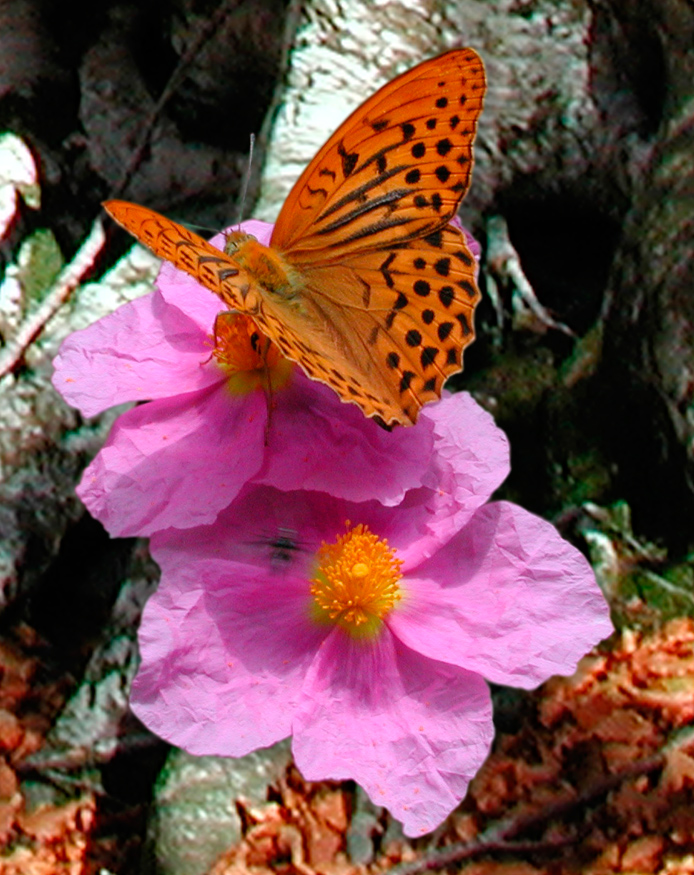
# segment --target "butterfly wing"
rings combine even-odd
[[[197,235],[150,209],[127,202],[112,200],[104,203],[104,207],[114,219],[156,254],[188,274],[217,295],[231,308],[251,315],[262,333],[275,343],[283,354],[299,364],[310,377],[327,382],[326,375],[339,380],[342,391],[349,392],[346,387],[352,387],[350,398],[360,398],[364,374],[349,345],[354,339],[349,331],[349,339],[334,328],[341,323],[333,306],[328,314],[321,309],[318,296],[307,295],[289,304],[285,301],[275,299],[267,289],[262,290],[255,275],[243,268],[237,259],[219,250]],[[250,289],[254,290],[254,299],[261,307],[250,312],[246,304],[246,296]],[[381,379],[375,372],[370,379],[378,384]],[[380,392],[385,393],[388,386],[384,384]],[[266,250],[266,255],[272,259],[272,252]]]
[[[474,339],[473,314],[480,297],[475,282],[476,263],[460,230],[450,225],[430,235],[389,249],[358,253],[345,257],[339,265],[313,266],[304,270],[301,325],[283,317],[284,336],[278,342],[286,356],[299,362],[308,375],[331,385],[345,399],[358,404],[367,416],[375,416],[387,423],[414,424],[423,405],[440,397],[445,378],[461,369],[462,349]]]
[[[104,208],[112,218],[160,257],[170,262],[177,268],[187,273],[207,288],[219,295],[231,309],[248,312],[244,300],[245,294],[253,283],[253,278],[231,257],[213,246],[205,240],[182,226],[148,208],[124,201],[111,200],[103,203]]]
[[[285,355],[298,361],[309,375],[330,384],[342,398],[359,404],[367,416],[378,416],[387,423],[414,424],[422,405],[439,397],[445,379],[462,368],[462,349],[474,339],[473,313],[479,300],[474,259],[461,232],[449,224],[469,186],[472,164],[472,145],[486,89],[483,62],[472,49],[460,49],[427,61],[393,80],[360,106],[325,144],[305,170],[282,208],[271,241],[302,276],[302,300],[314,323],[326,322],[326,343],[304,355],[299,325],[286,338]]]
[[[340,260],[343,256],[366,249],[381,248],[421,237],[449,223],[468,188],[472,169],[472,145],[485,91],[485,74],[481,59],[471,48],[451,51],[421,64],[392,80],[359,107],[338,129],[313,158],[290,193],[277,219],[271,241],[296,266]]]
[[[460,49],[427,61],[388,83],[353,113],[315,156],[291,192],[277,219],[271,241],[291,267],[292,296],[276,294],[255,273],[188,230],[145,208],[115,200],[104,204],[112,217],[157,253],[219,295],[230,307],[248,313],[287,357],[299,363],[308,375],[333,387],[344,400],[358,403],[366,415],[379,417],[386,423],[414,424],[422,404],[439,397],[444,379],[461,368],[462,348],[473,339],[472,314],[479,297],[475,281],[475,264],[460,232],[448,224],[469,186],[472,163],[472,145],[485,91],[484,67],[479,57],[472,49]],[[257,307],[250,314],[245,298],[252,287]]]

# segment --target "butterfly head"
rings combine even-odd
[[[244,245],[250,241],[256,241],[256,238],[252,235],[242,231],[232,231],[227,234],[224,247],[224,251],[226,255],[233,256],[237,254],[239,250],[243,249]]]

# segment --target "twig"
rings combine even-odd
[[[644,576],[654,584],[658,586],[676,598],[683,598],[687,600],[691,603],[694,603],[694,597],[681,587],[679,587],[662,577],[645,568],[642,572]]]
[[[490,852],[517,853],[552,849],[570,843],[573,839],[553,839],[545,841],[510,841],[519,834],[542,825],[576,808],[589,803],[619,786],[626,780],[654,772],[664,767],[667,754],[676,749],[683,749],[694,745],[694,729],[689,727],[676,733],[660,753],[634,762],[618,772],[607,777],[578,794],[552,803],[533,814],[507,818],[491,825],[473,840],[453,844],[441,850],[435,850],[424,854],[420,859],[393,867],[389,871],[389,875],[415,875],[435,869],[440,869]]]
[[[144,121],[143,129],[140,141],[134,151],[121,179],[112,192],[111,197],[120,197],[126,190],[132,178],[139,168],[150,142],[156,122],[167,104],[184,78],[186,71],[204,43],[220,28],[225,18],[232,13],[237,5],[237,0],[224,0],[208,20],[200,28],[194,39],[181,57],[175,69],[171,75],[156,104]]]
[[[507,223],[503,217],[498,215],[488,218],[488,242],[487,261],[490,272],[511,283],[518,296],[519,307],[525,306],[545,328],[553,328],[573,338],[575,334],[568,326],[555,320],[538,300],[532,287],[524,272],[517,252],[510,239]],[[498,293],[496,305],[499,312]]]
[[[121,180],[115,187],[111,197],[121,197],[141,164],[151,139],[155,125],[164,108],[184,77],[186,70],[202,46],[220,27],[226,17],[236,10],[237,0],[224,0],[206,23],[201,28],[193,41],[181,57],[176,68],[170,77],[155,106],[144,121],[143,131],[139,143],[135,149]],[[304,0],[289,0],[285,18],[279,74],[278,79],[269,108],[257,139],[258,152],[263,160],[276,112],[281,104],[284,91],[284,80],[290,65],[290,57],[296,31],[299,25]],[[249,173],[248,180],[250,184],[250,204],[254,203],[258,196],[260,168],[254,172]]]
[[[69,264],[64,267],[53,286],[40,306],[20,327],[16,335],[7,346],[0,357],[0,379],[14,370],[21,361],[30,345],[34,342],[57,311],[69,298],[74,290],[93,267],[105,244],[105,234],[101,219],[97,217],[88,236]]]

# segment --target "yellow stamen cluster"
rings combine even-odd
[[[228,385],[233,394],[245,394],[259,387],[276,389],[287,383],[293,364],[282,356],[278,349],[259,330],[251,318],[243,314],[235,312],[221,312],[216,318],[214,328],[214,347],[212,356],[228,375]]]
[[[333,621],[355,638],[371,637],[377,633],[383,619],[392,609],[401,596],[399,585],[402,561],[395,558],[395,549],[389,548],[387,541],[379,538],[363,523],[351,528],[347,521],[348,531],[332,544],[323,543],[317,554],[318,566],[311,582],[311,591],[314,600],[313,611],[315,619],[326,622]]]

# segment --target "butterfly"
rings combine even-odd
[[[223,252],[176,223],[144,207],[117,200],[104,202],[108,213],[145,245],[218,295],[227,306],[251,317],[261,332],[310,377],[331,386],[343,401],[357,403],[366,415],[387,426],[414,424],[423,405],[440,397],[445,378],[462,369],[462,351],[474,338],[473,314],[480,297],[475,278],[477,265],[461,230],[450,224],[469,186],[472,168],[472,146],[487,84],[482,60],[473,49],[453,50],[422,63],[387,83],[348,117],[312,159],[287,197],[274,227],[269,248],[242,231],[229,232]]]

